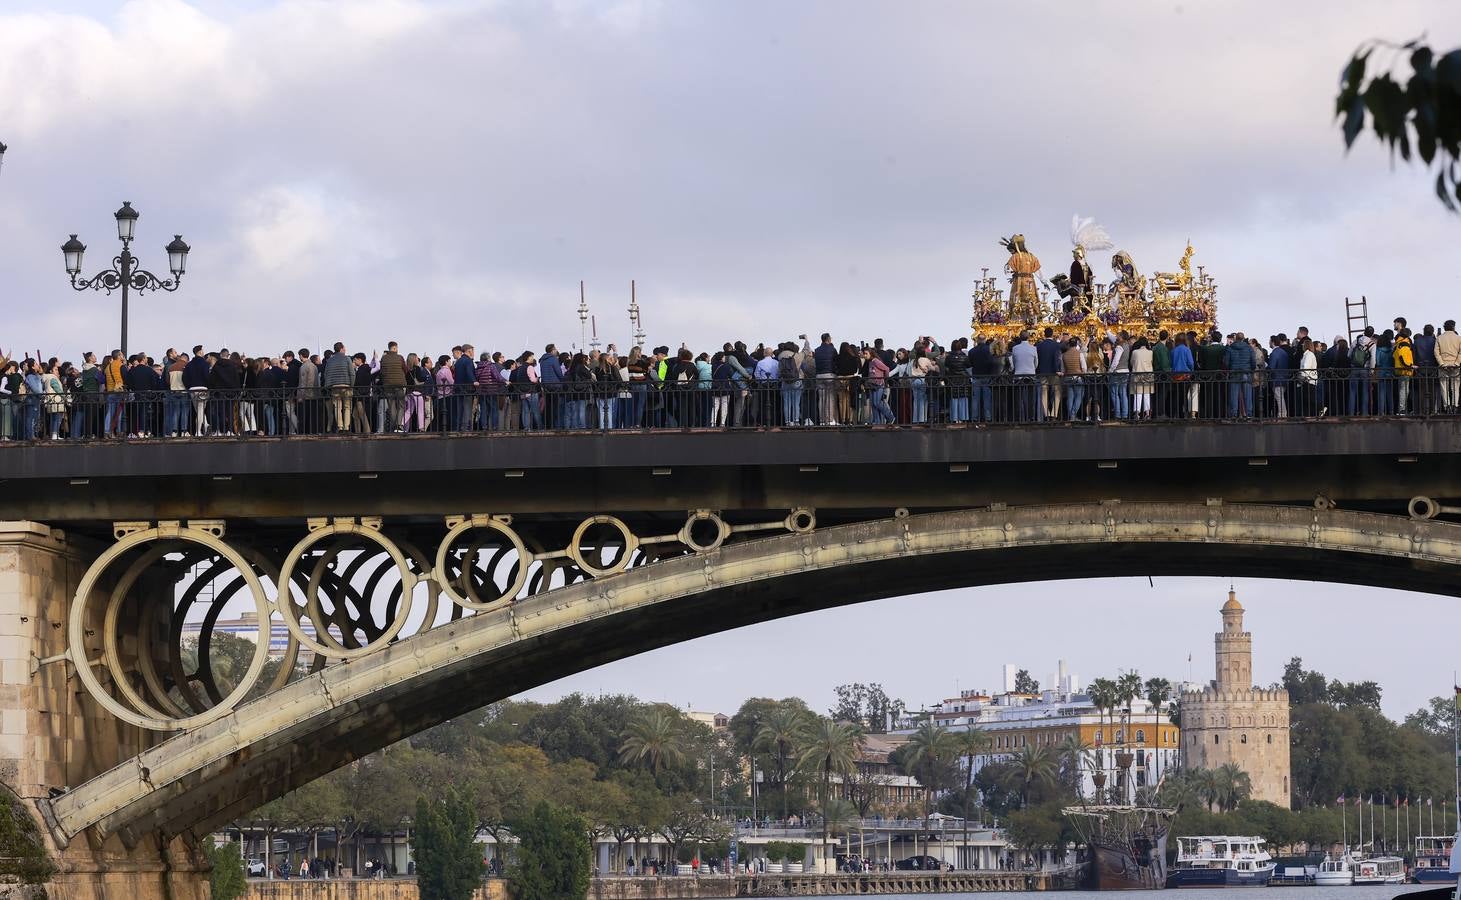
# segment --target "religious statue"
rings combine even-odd
[[[1146,280],[1137,270],[1130,254],[1123,250],[1116,253],[1112,258],[1111,267],[1118,277],[1111,283],[1110,293],[1113,310],[1119,314],[1123,321],[1136,321],[1146,317]]]
[[[1036,285],[1036,276],[1041,267],[1039,259],[1026,248],[1024,234],[1016,234],[1000,242],[1010,253],[1005,269],[1010,275],[1011,284],[1009,302],[1010,315],[1012,319],[1030,323],[1038,322],[1043,318],[1044,310]]]
[[[1092,295],[1094,291],[1094,276],[1087,259],[1087,252],[1107,250],[1114,246],[1104,228],[1092,218],[1082,218],[1076,215],[1072,217],[1071,234],[1073,260],[1068,278],[1058,278],[1056,282],[1059,294],[1065,300],[1061,309],[1067,314],[1078,311],[1090,312]]]

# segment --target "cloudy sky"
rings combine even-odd
[[[461,340],[504,351],[576,342],[579,279],[606,339],[626,343],[629,279],[637,279],[650,341],[703,347],[730,338],[778,340],[806,331],[905,343],[918,333],[954,337],[967,325],[971,281],[1003,260],[997,237],[1019,229],[1053,272],[1067,265],[1071,214],[1095,215],[1144,270],[1173,267],[1188,237],[1220,285],[1222,325],[1260,335],[1306,323],[1320,334],[1343,330],[1343,296],[1368,294],[1376,319],[1440,320],[1458,311],[1445,291],[1461,227],[1432,197],[1426,172],[1398,165],[1367,142],[1346,157],[1331,112],[1340,67],[1362,39],[1428,37],[1438,49],[1461,45],[1461,7],[1453,2],[1192,3],[492,2],[485,0],[5,0],[0,5],[0,140],[10,145],[0,177],[0,347],[72,358],[116,345],[117,299],[68,289],[57,247],[73,231],[90,244],[89,269],[115,253],[112,213],[124,198],[139,208],[143,263],[164,270],[162,247],[178,231],[195,247],[183,290],[133,303],[132,350],[207,343],[259,354],[341,340],[359,350],[398,338],[407,348],[438,352]],[[1143,581],[1018,588],[1041,599],[1039,622],[1009,610],[1007,588],[884,603],[746,632],[635,661],[573,683],[652,693],[669,661],[727,662],[666,699],[725,707],[747,690],[819,692],[846,678],[881,679],[915,701],[993,682],[1000,662],[973,650],[987,631],[1037,672],[1053,666],[1048,630],[1056,620],[1082,673],[1133,663],[1178,674],[1190,647],[1204,653],[1224,584]],[[1254,618],[1266,627],[1259,672],[1299,651],[1349,677],[1384,677],[1398,712],[1441,690],[1450,676],[1411,651],[1421,635],[1461,625],[1448,603],[1345,588],[1254,584]],[[1119,652],[1120,634],[1092,647],[1081,597],[1094,593],[1142,617],[1122,625],[1136,650]],[[1141,637],[1158,631],[1173,642],[1159,658]]]

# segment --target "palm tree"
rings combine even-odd
[[[967,728],[952,737],[951,745],[956,754],[964,760],[966,779],[961,812],[963,821],[963,844],[965,857],[968,853],[969,839],[969,809],[976,758],[987,752],[992,744],[991,738],[983,732],[972,728]],[[964,866],[968,867],[968,860],[964,859]]]
[[[623,735],[623,741],[619,749],[620,761],[629,764],[647,764],[652,774],[657,776],[663,767],[680,765],[685,758],[682,736],[676,719],[663,710],[655,710],[630,721]]]
[[[822,844],[824,854],[828,835],[828,801],[831,779],[834,774],[843,775],[852,770],[863,741],[860,729],[853,725],[836,722],[830,719],[820,718],[804,733],[804,741],[799,754],[799,764],[820,774],[820,809],[823,813]]]
[[[782,793],[783,807],[782,820],[787,819],[789,814],[787,780],[788,765],[804,735],[806,728],[805,714],[798,710],[784,707],[775,709],[768,713],[757,732],[755,740],[756,746],[773,754],[776,760],[778,784]]]
[[[1021,785],[1021,809],[1027,807],[1029,787],[1036,782],[1048,786],[1057,779],[1057,762],[1051,748],[1047,746],[1038,747],[1024,746],[1012,759],[1013,773]]]
[[[1206,803],[1209,812],[1213,812],[1215,804],[1219,801],[1222,789],[1217,778],[1217,773],[1212,770],[1202,769],[1196,769],[1189,774],[1197,795]]]
[[[904,757],[905,768],[910,772],[921,767],[929,774],[937,772],[940,763],[956,755],[957,751],[952,734],[946,728],[926,720],[914,733],[905,746]],[[933,797],[938,788],[938,784],[925,783],[925,818],[930,814]]]
[[[1075,733],[1066,736],[1056,748],[1062,773],[1074,779],[1076,791],[1079,799],[1084,801],[1083,788],[1084,773],[1086,769],[1096,769],[1099,765],[1099,759],[1095,757],[1092,746]]]
[[[1104,793],[1106,774],[1105,746],[1111,744],[1113,736],[1106,726],[1106,713],[1114,711],[1118,704],[1117,697],[1117,683],[1109,678],[1096,678],[1089,687],[1087,693],[1097,710],[1102,726],[1102,730],[1096,750],[1098,761],[1095,780],[1097,787],[1097,802],[1105,800],[1100,794]]]
[[[1222,765],[1214,774],[1216,789],[1215,793],[1220,809],[1225,812],[1235,809],[1241,801],[1248,799],[1251,795],[1251,777],[1236,763],[1229,762]]]
[[[1160,713],[1162,705],[1170,699],[1172,692],[1172,684],[1165,678],[1151,678],[1146,681],[1145,685],[1146,699],[1152,705],[1153,723],[1153,732],[1152,739],[1154,768],[1153,777],[1154,781],[1159,781],[1160,776],[1159,755]]]

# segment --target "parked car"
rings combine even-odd
[[[894,865],[897,870],[920,870],[937,871],[942,868],[942,863],[934,857],[924,855],[910,857],[900,860]]]
[[[266,873],[266,867],[264,861],[258,858],[250,858],[246,863],[246,873],[248,877],[263,877]]]

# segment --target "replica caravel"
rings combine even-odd
[[[1130,710],[1128,705],[1124,726],[1116,732],[1117,739],[1106,754],[1098,746],[1095,751],[1092,777],[1095,789],[1095,802],[1063,809],[1086,848],[1085,868],[1082,877],[1082,888],[1101,891],[1163,889],[1166,885],[1166,844],[1175,810],[1136,804],[1135,799],[1137,793],[1132,770],[1136,755],[1125,739],[1130,732]],[[1107,788],[1108,776],[1105,764],[1108,753],[1113,766],[1114,783]],[[1160,787],[1159,783],[1148,792],[1155,797]]]
[[[1216,325],[1217,283],[1202,267],[1191,265],[1195,252],[1189,240],[1175,272],[1158,272],[1148,277],[1140,273],[1130,252],[1118,249],[1111,258],[1112,281],[1099,283],[1087,259],[1089,253],[1116,249],[1106,230],[1092,219],[1074,216],[1071,225],[1072,260],[1069,271],[1045,278],[1039,258],[1029,250],[1023,233],[999,239],[1009,256],[1002,269],[1008,277],[1008,295],[987,267],[974,287],[972,327],[975,338],[999,338],[1009,343],[1027,332],[1038,336],[1047,325],[1060,334],[1092,338],[1121,331],[1154,339],[1162,332],[1207,334]]]

